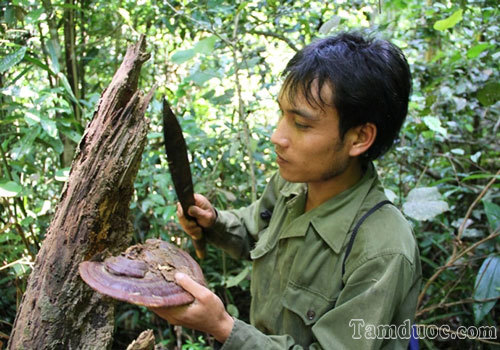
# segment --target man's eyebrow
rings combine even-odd
[[[320,119],[317,115],[303,109],[297,108],[293,108],[291,109],[287,109],[286,112],[298,115],[304,118],[312,121],[316,121]],[[280,110],[284,111],[279,100],[277,100]]]
[[[305,110],[301,109],[293,108],[295,109],[289,109],[288,112],[299,115],[300,116],[304,118],[312,121],[316,121],[320,119],[317,115],[311,113]]]

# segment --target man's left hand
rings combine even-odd
[[[174,307],[149,308],[155,313],[166,320],[173,325],[179,325],[208,333],[214,336],[216,340],[222,343],[229,337],[234,324],[233,318],[227,313],[221,300],[215,294],[205,287],[197,283],[187,275],[182,273],[176,273],[175,277],[176,283],[190,293],[195,297],[195,301],[189,305]]]

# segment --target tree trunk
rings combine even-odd
[[[107,250],[115,255],[130,243],[132,226],[129,220],[129,205],[133,192],[133,183],[139,167],[148,129],[148,121],[143,115],[152,96],[153,90],[146,96],[136,89],[141,66],[149,57],[145,52],[145,40],[142,36],[137,44],[129,48],[122,64],[109,86],[102,95],[92,121],[88,126],[78,147],[68,180],[63,190],[56,212],[37,258],[18,312],[8,346],[9,349],[105,349],[111,347],[114,324],[114,307],[110,300],[92,291],[80,278],[78,271],[79,263]]]

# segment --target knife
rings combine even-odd
[[[188,208],[195,204],[192,178],[187,153],[187,148],[180,124],[172,111],[165,97],[163,100],[163,127],[164,141],[168,162],[169,168],[174,185],[175,191],[179,200],[185,216],[188,220],[192,220],[196,221],[196,219],[188,214]],[[206,239],[202,236],[199,240],[193,239],[193,244],[195,248],[196,254],[199,259],[204,259],[206,252]]]

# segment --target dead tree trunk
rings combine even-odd
[[[9,343],[9,349],[105,349],[111,347],[114,324],[114,308],[109,299],[105,300],[83,283],[78,274],[78,264],[107,249],[112,253],[122,251],[130,242],[132,229],[129,219],[129,205],[133,192],[133,183],[139,167],[149,125],[144,113],[152,95],[153,90],[146,96],[136,89],[141,66],[150,57],[145,52],[145,40],[142,36],[137,44],[129,48],[122,64],[109,86],[102,95],[92,121],[88,126],[78,147],[68,180],[63,190],[56,212],[37,258],[18,312]]]

